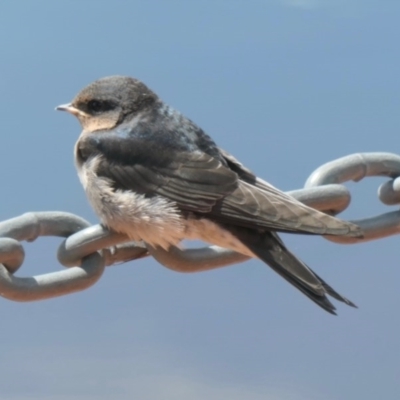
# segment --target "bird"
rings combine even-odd
[[[192,121],[166,103],[139,79],[116,75],[98,79],[81,90],[70,103],[57,106],[56,110],[67,111],[79,120],[82,130],[74,149],[74,157],[78,175],[91,205],[104,226],[112,230],[126,235],[133,240],[141,240],[155,248],[160,247],[167,250],[185,239],[197,239],[235,251],[262,261],[327,312],[335,314],[336,308],[328,296],[356,308],[354,303],[338,293],[287,248],[277,232],[305,234],[362,237],[362,230],[355,224],[335,218],[305,205],[258,177],[228,152],[218,147],[214,140]]]

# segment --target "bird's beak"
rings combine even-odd
[[[67,103],[69,104],[64,104],[56,107],[56,110],[60,111],[64,111],[68,112],[77,117],[83,113],[72,105],[71,103]]]

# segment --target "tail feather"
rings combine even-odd
[[[314,274],[321,282],[327,294],[339,301],[343,302],[348,305],[355,308],[358,308],[356,304],[355,304],[351,301],[338,293],[329,285],[321,278],[314,272]]]
[[[233,229],[232,233],[258,257],[267,264],[275,271],[304,294],[311,300],[328,312],[335,315],[336,308],[330,301],[327,296],[328,295],[352,307],[357,306],[352,302],[338,293],[329,285],[316,274],[304,263],[288,250],[277,234],[274,232],[268,231],[260,233],[249,229]]]

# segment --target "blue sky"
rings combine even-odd
[[[165,100],[200,125],[224,148],[265,179],[284,190],[299,189],[316,166],[354,152],[386,151],[399,154],[400,104],[399,3],[392,1],[246,0],[161,1],[51,1],[4,1],[0,6],[0,86],[2,194],[1,220],[30,211],[56,210],[73,212],[97,224],[97,219],[88,204],[73,167],[72,150],[81,129],[74,118],[54,111],[55,106],[69,101],[84,86],[102,76],[118,74],[132,75],[142,80]],[[324,312],[257,260],[203,274],[181,275],[168,270],[149,259],[109,268],[98,284],[84,292],[52,300],[26,304],[0,300],[2,355],[0,362],[1,398],[16,400],[110,399],[239,400],[354,400],[396,399],[400,389],[399,345],[400,323],[398,316],[400,270],[397,237],[353,246],[336,245],[321,238],[284,236],[289,247],[336,289],[359,305],[358,311],[338,304],[338,318]],[[348,184],[354,196],[351,207],[341,215],[345,218],[359,218],[397,209],[380,205],[375,192],[383,177]],[[61,269],[56,260],[57,238],[44,238],[26,245],[26,261],[17,275],[26,276]]]

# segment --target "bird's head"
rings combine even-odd
[[[71,103],[56,107],[57,110],[66,111],[77,117],[84,131],[91,132],[102,130],[110,130],[122,123],[127,121],[154,103],[157,99],[157,95],[151,91],[148,87],[138,80],[133,78],[121,76],[110,76],[95,81],[80,91]]]

